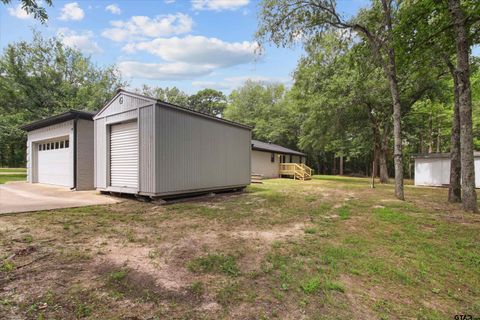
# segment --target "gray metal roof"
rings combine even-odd
[[[252,149],[255,150],[265,151],[272,152],[287,154],[303,156],[306,156],[306,154],[301,152],[286,148],[282,146],[270,143],[268,143],[256,140],[252,140]]]
[[[121,92],[147,99],[156,101],[157,104],[167,107],[198,115],[199,116],[207,118],[228,124],[244,128],[250,130],[252,129],[252,127],[241,123],[221,118],[214,116],[210,114],[197,111],[190,108],[181,106],[163,101],[159,99],[141,94],[123,89],[124,88],[118,88],[114,97],[121,93]],[[100,113],[105,107],[98,112]]]
[[[417,159],[433,159],[446,158],[450,158],[450,153],[424,153],[422,154],[414,154],[413,153],[412,158]],[[480,151],[474,151],[474,157],[480,157]]]
[[[44,127],[52,125],[75,119],[93,120],[94,112],[82,111],[70,109],[69,111],[56,115],[46,118],[21,126],[21,130],[22,129],[26,131],[30,131]]]

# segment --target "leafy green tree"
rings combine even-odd
[[[164,88],[158,87],[151,87],[144,84],[140,90],[136,90],[140,93],[147,96],[156,98],[162,101],[173,104],[183,107],[188,107],[189,100],[189,96],[184,92],[176,87],[168,87]]]
[[[227,97],[220,91],[212,89],[207,88],[199,91],[195,94],[191,95],[188,99],[188,107],[196,111],[197,111],[213,115],[219,117],[221,117],[227,105]]]
[[[480,2],[471,0],[459,1],[460,0],[442,1],[427,0],[406,2],[400,11],[398,28],[397,32],[401,34],[397,46],[404,49],[403,57],[408,57],[409,64],[418,65],[429,59],[443,62],[453,81],[453,112],[451,136],[451,163],[449,197],[449,201],[454,202],[462,201],[464,208],[472,208],[475,204],[475,209],[466,209],[476,211],[476,198],[474,186],[473,151],[472,120],[472,109],[470,95],[469,72],[469,54],[470,46],[479,42]],[[461,199],[461,193],[466,195],[467,199]],[[457,58],[457,64],[453,60]],[[465,175],[461,180],[461,175]]]
[[[355,33],[370,46],[371,52],[377,63],[381,66],[389,85],[393,108],[394,160],[395,166],[395,196],[404,201],[403,178],[402,141],[401,132],[401,91],[396,67],[395,38],[394,30],[396,22],[395,18],[399,7],[397,1],[389,0],[383,0],[373,1],[371,7],[367,9],[362,9],[356,17],[348,20],[343,18],[337,10],[336,2],[328,0],[263,0],[260,16],[260,25],[256,36],[262,41],[268,40],[278,45],[284,46],[300,41],[307,42],[320,35],[326,30],[332,29],[339,30],[349,30]]]
[[[273,83],[265,83],[248,80],[239,88],[233,90],[229,97],[229,103],[225,113],[225,118],[252,126],[253,130],[252,134],[254,139],[280,144],[292,148],[297,148],[298,130],[298,117],[301,116],[292,103],[291,97],[287,96],[285,86],[281,84]]]
[[[40,1],[34,0],[20,0],[21,6],[23,10],[29,14],[33,14],[34,18],[44,23],[48,20],[48,15],[47,15],[45,7],[42,5],[45,4],[49,6],[52,6],[52,0],[44,0]],[[11,4],[13,0],[0,0],[2,3],[7,4]]]
[[[125,85],[115,67],[99,67],[93,64],[89,58],[84,56],[77,50],[64,47],[61,41],[57,38],[45,39],[35,32],[32,42],[23,41],[9,44],[0,57],[0,110],[0,143],[2,156],[0,165],[22,165],[25,157],[25,133],[18,128],[23,124],[53,115],[70,109],[85,110],[97,110],[101,108],[105,101],[109,99],[118,87]]]

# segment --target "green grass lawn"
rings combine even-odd
[[[0,267],[0,314],[29,318],[101,318],[118,319],[138,316],[154,319],[413,319],[453,319],[455,314],[470,314],[480,318],[480,215],[463,213],[458,205],[446,203],[448,189],[442,188],[421,188],[409,185],[405,189],[407,202],[394,199],[392,185],[379,185],[371,190],[369,179],[316,176],[314,180],[302,182],[284,179],[267,180],[264,184],[250,186],[244,194],[227,195],[207,200],[163,206],[129,200],[119,204],[52,211],[2,217],[0,228],[1,255],[3,263]]]
[[[9,174],[1,175],[0,173],[0,184],[3,184],[9,181],[22,181],[26,180],[26,174]]]
[[[0,173],[9,172],[22,173],[26,173],[26,168],[0,168]]]

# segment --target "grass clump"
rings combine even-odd
[[[0,266],[0,271],[7,272],[12,272],[15,268],[15,267],[14,263],[8,260],[4,260],[2,264]]]
[[[204,293],[205,289],[203,283],[200,281],[194,281],[189,287],[189,291],[193,294],[197,296],[201,296]]]
[[[339,208],[339,212],[338,212],[340,219],[344,220],[349,219],[351,214],[350,212],[350,208],[348,207],[342,206],[344,207]]]
[[[312,294],[320,290],[321,286],[321,281],[320,277],[316,276],[303,281],[300,285],[300,287],[305,294]]]
[[[123,281],[126,277],[128,273],[128,271],[126,270],[117,270],[119,271],[114,271],[110,273],[109,272],[108,278],[110,282],[114,283],[118,283]]]
[[[237,276],[241,273],[237,265],[235,257],[231,255],[219,254],[208,254],[207,256],[199,257],[192,260],[188,262],[187,267],[189,271],[196,273],[221,273],[225,274],[229,276]]]
[[[317,231],[317,229],[312,227],[313,228],[307,228],[303,231],[307,234],[315,234]]]

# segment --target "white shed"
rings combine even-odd
[[[432,153],[430,154],[422,154],[414,156],[415,164],[415,172],[414,181],[415,185],[424,186],[448,186],[450,182],[450,166],[451,162],[449,153]],[[480,188],[480,152],[474,152],[475,174],[475,180],[476,188]]]
[[[156,99],[119,89],[116,94],[94,117],[95,127],[95,186],[97,190],[103,191],[136,194],[153,197],[165,197],[181,194],[187,194],[243,188],[250,183],[250,146],[251,128],[247,126],[160,101]]]
[[[94,174],[93,144],[94,140],[93,119],[94,113],[74,110],[70,111],[25,125],[21,128],[27,131],[27,181],[31,183],[41,183],[67,187],[77,190],[88,190],[94,188],[93,178]]]

